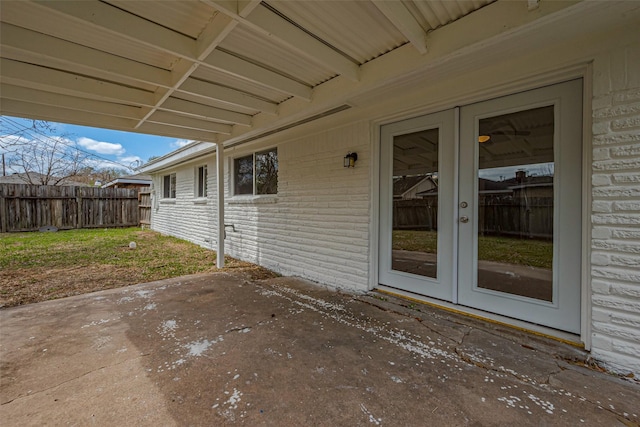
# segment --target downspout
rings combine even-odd
[[[217,252],[216,266],[220,269],[224,267],[224,260],[225,256],[224,249],[225,229],[224,220],[224,147],[222,143],[216,143],[216,161],[217,165],[216,170],[217,178],[216,176],[217,188],[216,194],[217,202],[217,223],[218,227]]]

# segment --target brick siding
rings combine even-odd
[[[279,162],[278,193],[276,197],[248,198],[226,194],[225,223],[234,225],[236,232],[228,227],[226,245],[229,255],[257,263],[285,275],[295,275],[336,287],[357,290],[368,290],[370,198],[369,161],[370,141],[368,124],[363,122],[299,139],[277,144]],[[343,158],[348,150],[356,151],[359,157],[355,168],[343,168]],[[230,173],[226,173],[226,188],[229,193]],[[230,156],[239,157],[250,152],[241,152]]]
[[[640,372],[640,44],[635,44],[608,52],[596,58],[594,64],[593,111],[592,216],[591,267],[592,289],[592,356],[614,370]]]

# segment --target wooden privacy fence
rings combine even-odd
[[[478,223],[479,233],[483,235],[514,236],[549,240],[553,238],[553,197],[505,197],[488,195],[480,197],[478,209]],[[427,197],[422,199],[397,200],[393,201],[393,228],[397,230],[437,230],[437,224],[438,202],[437,197]]]
[[[486,196],[479,201],[479,234],[514,236],[549,240],[553,239],[553,197],[507,197]]]
[[[152,206],[151,197],[151,187],[142,187],[139,189],[138,198],[139,220],[140,226],[150,226],[151,222],[151,210]]]
[[[44,186],[20,184],[0,184],[0,232],[36,231],[42,227],[53,226],[61,229],[138,226],[138,189],[101,188],[66,186]]]
[[[437,230],[438,204],[437,196],[433,196],[420,199],[393,200],[393,229],[399,229],[427,230],[425,231]]]

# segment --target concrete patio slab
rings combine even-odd
[[[46,425],[298,425],[337,426],[396,425],[400,426],[497,425],[639,425],[640,385],[568,363],[586,357],[581,351],[559,343],[391,297],[375,294],[357,295],[332,291],[297,279],[283,278],[255,281],[239,272],[189,276],[31,305],[1,310],[0,359],[1,363],[0,418],[5,426]]]

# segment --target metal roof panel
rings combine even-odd
[[[274,43],[263,36],[240,24],[220,45],[220,47],[238,56],[250,59],[251,61],[312,87],[317,85],[335,76],[333,72],[318,62],[310,60]]]
[[[372,2],[356,1],[318,2],[304,2],[275,0],[268,2],[268,5],[310,33],[324,41],[360,64],[364,63],[406,43],[406,39],[396,28],[375,6]]]
[[[152,4],[148,1],[134,0],[106,0],[106,2],[118,8],[138,16],[195,39],[199,36],[202,31],[218,12],[213,8],[202,2],[194,1],[159,1]]]

